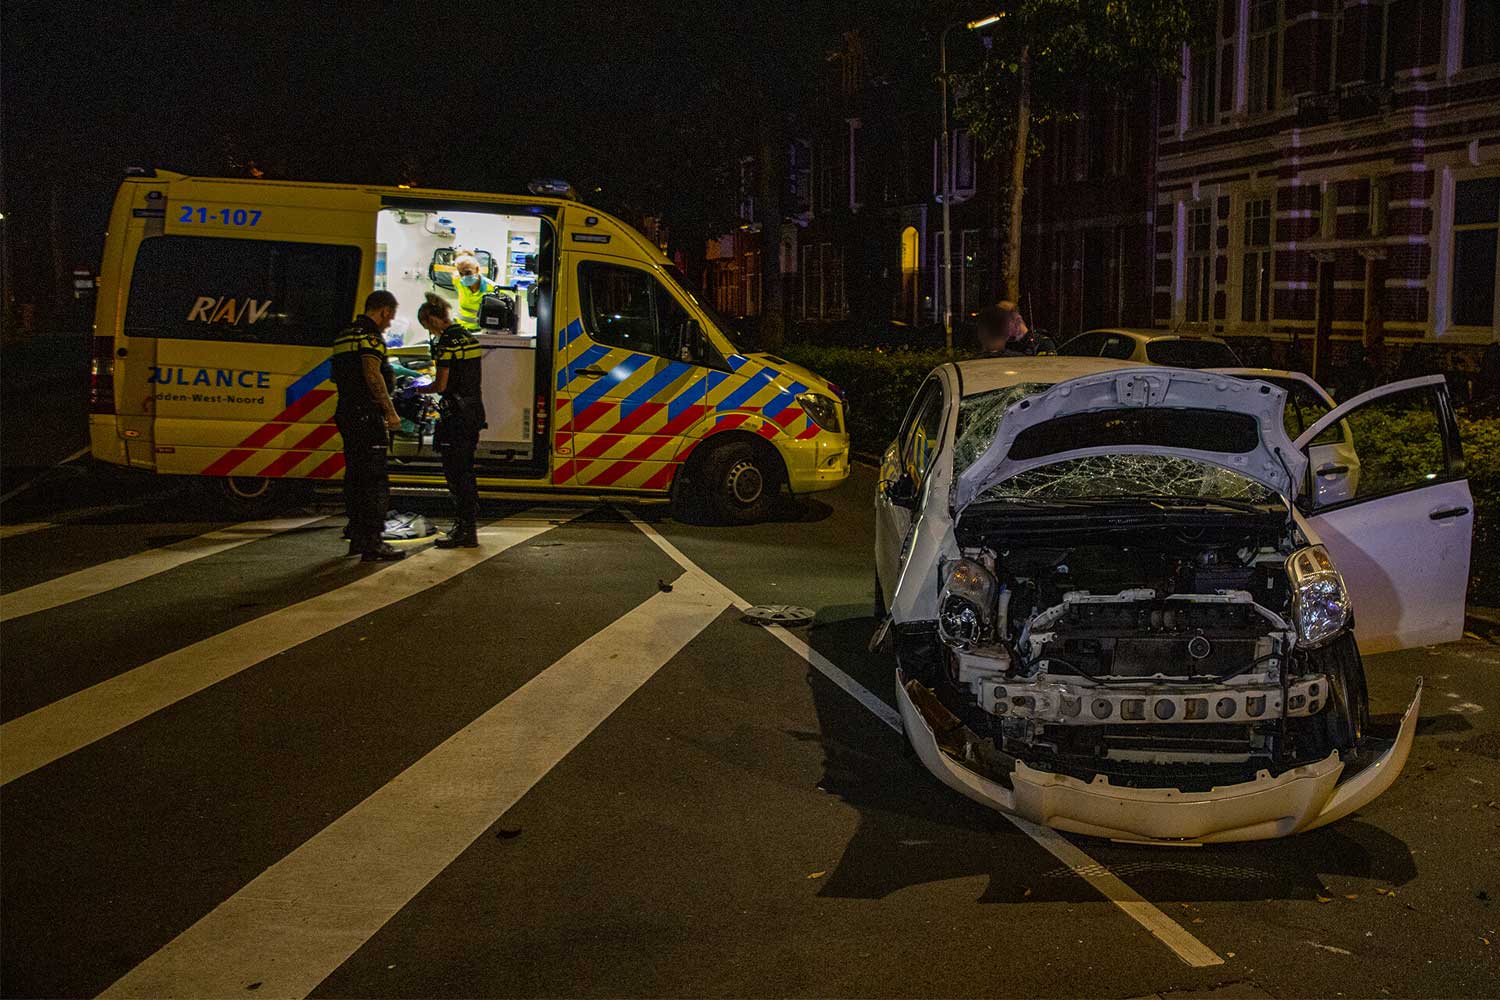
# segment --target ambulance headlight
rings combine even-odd
[[[993,575],[981,563],[965,558],[954,562],[948,571],[940,597],[938,625],[940,636],[950,645],[967,650],[980,640],[989,626],[996,606],[997,583]]]
[[[1324,546],[1314,545],[1297,550],[1287,561],[1286,570],[1291,587],[1293,616],[1298,635],[1298,645],[1307,648],[1322,646],[1340,634],[1350,621],[1351,607],[1344,583]]]
[[[803,409],[821,428],[836,433],[843,431],[838,401],[821,394],[810,392],[795,397]]]

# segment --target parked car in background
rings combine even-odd
[[[1411,749],[1420,701],[1420,685],[1392,740],[1371,734],[1363,655],[1454,640],[1462,635],[1473,517],[1455,420],[1441,375],[1380,386],[1289,430],[1286,389],[1262,378],[1076,357],[975,359],[941,366],[922,384],[884,460],[875,502],[877,643],[892,641],[898,662],[897,699],[908,738],[924,766],[945,784],[978,802],[1058,829],[1137,842],[1190,843],[1271,839],[1324,826],[1370,803],[1396,779]],[[1330,427],[1362,451],[1360,469],[1338,492],[1307,489],[1307,470]]]
[[[1087,332],[1061,345],[1056,352],[1059,356],[1098,357],[1177,367],[1198,368],[1218,368],[1239,367],[1242,363],[1226,342],[1219,338],[1207,335],[1146,329],[1107,328]]]

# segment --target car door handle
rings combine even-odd
[[[1326,465],[1316,470],[1318,475],[1325,476],[1330,476],[1343,475],[1349,473],[1349,467],[1346,465]]]
[[[1429,516],[1432,520],[1439,520],[1462,516],[1469,513],[1469,508],[1465,507],[1456,507],[1432,512]]]
[[[603,370],[596,367],[586,367],[573,369],[574,377],[597,378],[604,377],[607,373]]]

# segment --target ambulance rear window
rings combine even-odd
[[[126,336],[330,347],[337,332],[347,325],[354,313],[362,257],[358,247],[269,241],[162,235],[144,240],[139,248],[132,277],[124,329]]]

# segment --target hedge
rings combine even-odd
[[[846,395],[849,430],[854,451],[868,455],[880,455],[895,437],[908,407],[925,377],[934,369],[950,359],[945,351],[877,351],[869,349],[788,344],[778,354],[806,367],[836,384]]]
[[[945,351],[876,350],[799,344],[785,346],[781,355],[831,380],[845,392],[848,402],[848,423],[854,451],[878,456],[895,437],[901,421],[925,376],[949,359]],[[1460,411],[1459,420],[1468,478],[1477,511],[1471,563],[1470,601],[1482,604],[1500,606],[1500,416]],[[1353,428],[1363,464],[1371,473],[1413,445],[1418,428],[1400,426],[1407,418],[1396,418],[1377,428],[1372,422]]]

